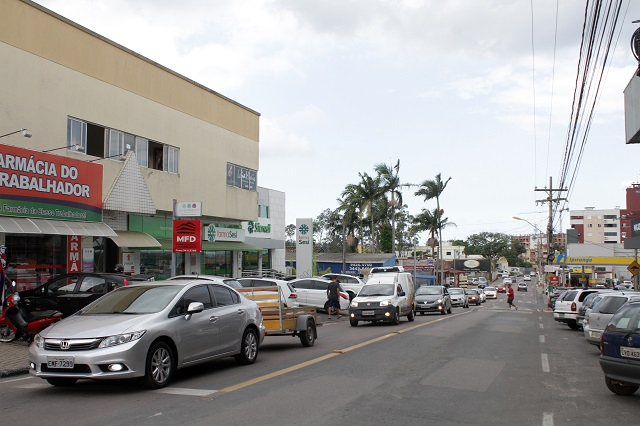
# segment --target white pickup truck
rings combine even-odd
[[[562,323],[566,323],[572,330],[579,330],[582,326],[577,322],[578,312],[584,300],[589,294],[600,291],[597,289],[577,289],[569,290],[560,298],[556,301],[554,311],[554,320]]]

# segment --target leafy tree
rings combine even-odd
[[[494,266],[498,258],[506,255],[511,246],[511,238],[508,234],[498,233],[483,232],[481,233],[472,235],[467,238],[465,251],[467,255],[475,254],[476,255],[481,255],[487,259],[491,259]]]
[[[285,227],[286,245],[295,245],[296,226],[294,224],[290,224]]]
[[[466,246],[466,242],[463,240],[454,239],[450,241],[452,246]]]
[[[387,223],[383,223],[380,227],[380,249],[382,253],[392,253],[393,248],[392,241],[392,235],[393,235],[391,226]]]

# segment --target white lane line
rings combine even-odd
[[[9,379],[0,381],[0,384],[9,383],[19,381],[32,379],[33,377],[30,375],[28,376],[13,379]]]
[[[543,354],[545,353],[541,354],[542,367],[542,371],[546,373],[549,373],[550,371],[549,363],[547,354]]]
[[[545,336],[543,335],[539,335],[539,342],[541,343],[545,343]]]
[[[180,388],[175,388],[167,387],[169,388],[164,388],[156,390],[155,392],[158,393],[177,395],[194,396],[209,396],[219,391],[216,390],[196,389]]]
[[[540,325],[539,323],[539,328],[542,329],[544,329],[544,325],[541,323]]]
[[[539,316],[539,320],[542,320],[542,316]]]
[[[549,413],[545,412],[544,414],[543,412],[543,418],[542,425],[545,426],[554,426],[553,413]]]

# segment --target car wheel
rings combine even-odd
[[[314,345],[316,337],[316,331],[312,319],[308,319],[307,322],[305,331],[301,332],[299,336],[303,347],[310,347]]]
[[[573,330],[579,330],[580,328],[580,326],[575,322],[570,322],[566,324]]]
[[[66,387],[74,385],[76,383],[78,379],[74,378],[60,377],[57,377],[53,378],[48,378],[46,379],[48,383],[54,386],[59,387]]]
[[[359,322],[358,320],[350,320],[350,325],[353,327],[357,327]]]
[[[0,327],[0,342],[10,342],[14,340],[16,336],[15,337],[15,332],[11,327],[6,324],[1,324]]]
[[[397,308],[395,312],[395,314],[391,322],[394,325],[398,325],[400,322],[400,315],[399,308]]]
[[[407,316],[408,321],[414,321],[415,317],[415,316],[414,312],[413,307],[410,312]]]
[[[252,364],[256,361],[258,354],[258,340],[256,332],[252,328],[247,328],[243,335],[240,353],[235,356],[236,361],[241,365],[247,365]]]
[[[175,365],[173,352],[165,342],[159,341],[154,343],[148,351],[145,370],[145,376],[142,378],[144,386],[152,389],[156,389],[164,387],[168,384],[173,374],[174,366]]]
[[[625,396],[629,396],[634,394],[638,390],[639,386],[635,385],[623,385],[618,382],[613,381],[607,377],[605,377],[605,383],[609,390],[617,395]]]

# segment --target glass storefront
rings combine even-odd
[[[205,251],[202,255],[202,273],[206,275],[215,275],[227,277],[232,277],[233,271],[233,251]]]
[[[259,270],[259,251],[242,251],[242,271],[256,270],[255,271]],[[262,270],[271,269],[271,261],[269,251],[270,250],[266,249],[262,251]]]
[[[172,254],[171,250],[142,250],[140,253],[140,273],[146,275],[153,275],[157,281],[168,278],[171,276],[171,260]],[[178,259],[176,259],[176,265],[180,264]],[[184,272],[184,262],[182,262],[183,270]],[[177,274],[182,274],[182,273],[177,270]],[[184,255],[182,253],[182,260],[184,259]],[[181,253],[177,253],[179,256]]]
[[[16,281],[16,290],[20,291],[33,288],[40,284],[45,282],[52,276],[66,273],[66,236],[56,235],[12,235],[8,234],[5,238],[7,265],[5,272],[9,282]]]

